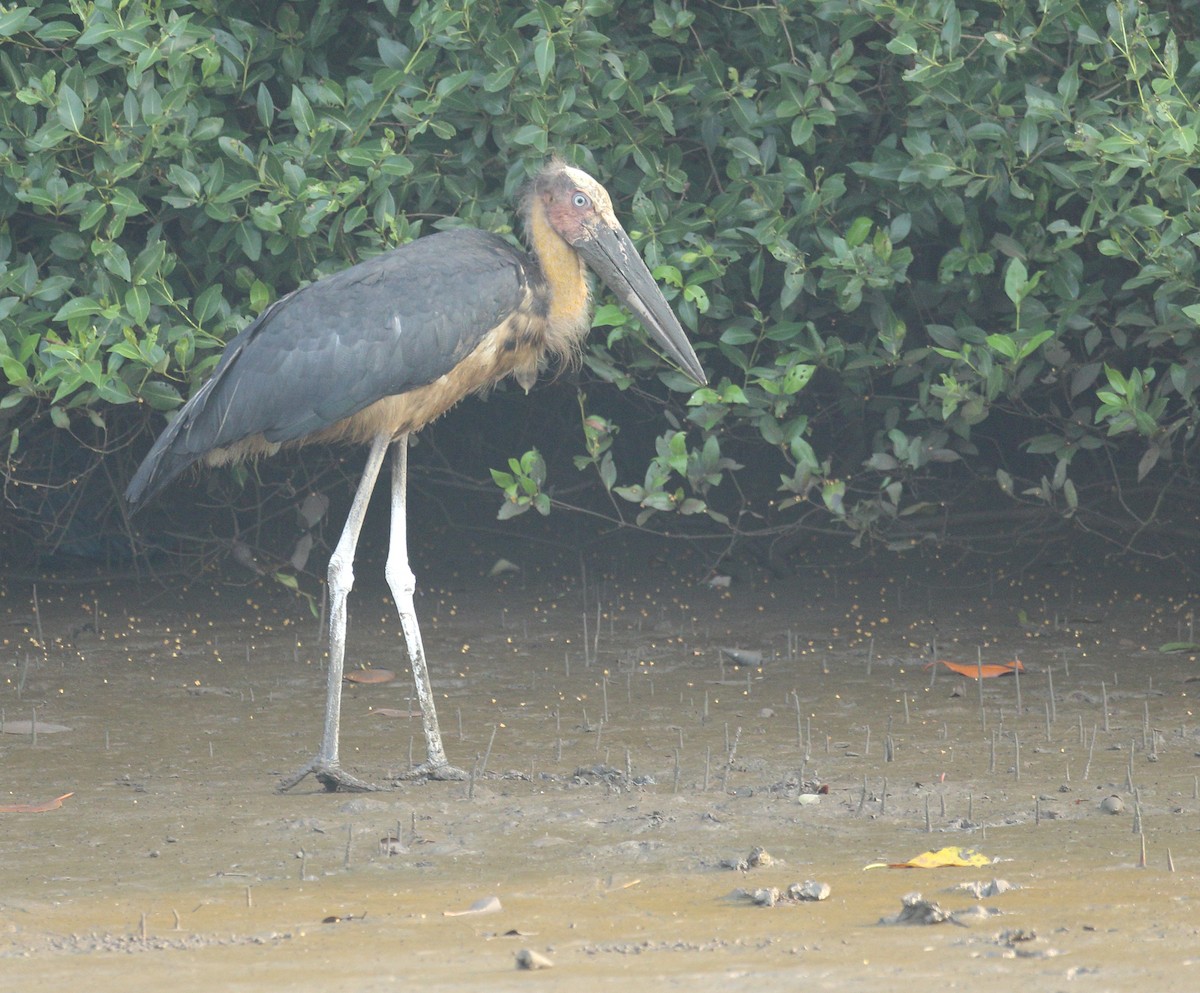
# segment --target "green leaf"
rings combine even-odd
[[[137,325],[144,324],[149,317],[150,307],[150,300],[149,295],[145,287],[138,285],[134,285],[126,292],[124,301],[126,311]]]
[[[1011,258],[1007,264],[1004,281],[1005,294],[1014,304],[1019,306],[1023,298],[1028,281],[1028,274],[1024,263],[1018,258]]]
[[[0,37],[9,37],[18,32],[26,29],[37,22],[31,17],[32,7],[18,7],[11,10],[0,13]]]
[[[231,158],[250,166],[254,165],[254,157],[247,145],[242,140],[221,135],[217,140],[222,151]],[[240,197],[241,193],[230,190],[225,193],[232,198]],[[257,182],[250,182],[251,187],[257,187]]]
[[[611,453],[605,453],[601,461],[599,469],[601,481],[606,490],[612,490],[616,481],[617,475],[617,471]]]
[[[288,588],[293,590],[298,591],[299,585],[297,578],[291,574],[278,571],[273,573],[273,577],[275,581]]]
[[[270,305],[272,297],[270,288],[261,280],[254,280],[250,288],[250,300],[251,308],[257,313],[262,313]]]
[[[555,46],[552,36],[547,32],[542,32],[534,44],[534,59],[541,85],[545,87],[554,70],[555,60]]]
[[[807,385],[816,370],[816,366],[811,364],[798,364],[787,370],[782,383],[783,392],[790,395],[797,393]],[[742,394],[740,402],[746,402],[744,394]]]
[[[214,284],[201,292],[194,301],[192,309],[194,318],[199,325],[206,325],[217,315],[223,301],[221,284]]]
[[[289,112],[291,118],[298,131],[304,135],[310,135],[316,128],[316,119],[309,101],[299,86],[292,85],[291,100]]]
[[[874,224],[870,217],[860,216],[852,222],[845,236],[847,244],[852,248],[863,244],[869,236]]]
[[[199,178],[195,174],[173,162],[168,168],[167,173],[168,180],[183,191],[187,196],[193,199],[199,198],[202,192]]]
[[[995,334],[991,334],[987,336],[987,344],[994,351],[998,352],[1011,360],[1015,360],[1018,354],[1019,347],[1015,341],[1009,335]]]
[[[1151,228],[1157,227],[1163,223],[1166,218],[1165,212],[1160,208],[1152,204],[1142,204],[1131,207],[1124,212],[1124,216],[1140,226]]]
[[[100,313],[104,310],[96,300],[86,296],[72,299],[65,303],[54,315],[54,320],[65,322],[77,317],[95,315]]]
[[[414,171],[415,165],[411,158],[400,155],[390,155],[379,164],[380,171],[386,175],[398,178],[408,177]]]
[[[1119,396],[1124,396],[1128,394],[1129,390],[1129,381],[1122,375],[1120,371],[1106,364],[1103,368],[1107,380],[1113,391]]]
[[[84,119],[84,106],[82,101],[73,89],[64,82],[59,89],[59,100],[57,106],[58,118],[67,129],[80,134]]]
[[[513,144],[533,147],[543,154],[547,146],[547,135],[544,127],[536,124],[527,124],[520,127],[508,137]]]
[[[1073,512],[1078,509],[1078,494],[1073,481],[1068,478],[1063,482],[1063,493],[1067,503],[1068,509]]]
[[[122,246],[114,241],[103,241],[93,245],[93,254],[98,256],[103,267],[126,282],[130,281],[132,277],[132,271],[130,262]]]
[[[1030,355],[1048,340],[1054,337],[1054,332],[1050,330],[1043,330],[1033,335],[1028,339],[1021,343],[1017,358],[1018,361],[1022,360]]]
[[[519,503],[507,500],[501,504],[497,514],[497,518],[502,521],[510,519],[524,513],[530,509],[531,503]]]
[[[265,127],[270,128],[273,123],[275,114],[275,106],[269,90],[264,83],[260,83],[257,90],[256,105],[257,114],[260,121]]]
[[[1024,155],[1028,157],[1032,155],[1038,145],[1038,122],[1031,117],[1026,116],[1022,121],[1018,131],[1018,144]]]
[[[911,35],[906,34],[902,34],[891,39],[886,45],[887,50],[893,54],[904,56],[910,56],[914,55],[919,51],[919,47]]]
[[[176,389],[169,384],[159,381],[151,380],[141,386],[138,395],[154,409],[165,411],[176,409],[182,404],[182,399]]]
[[[444,99],[456,93],[470,82],[474,75],[474,71],[469,69],[456,73],[450,74],[441,78],[434,89],[439,97]]]

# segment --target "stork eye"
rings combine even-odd
[[[586,194],[577,191],[573,196],[572,201],[573,205],[579,209],[583,209],[589,207],[591,202]]]

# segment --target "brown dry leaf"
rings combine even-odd
[[[344,676],[344,681],[367,685],[385,684],[396,679],[394,671],[383,669],[363,668],[347,672]]]

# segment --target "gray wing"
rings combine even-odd
[[[451,370],[494,327],[516,309],[526,289],[526,257],[499,237],[472,228],[432,235],[318,281],[277,301],[229,343],[212,376],[180,411],[153,446],[125,493],[135,508],[205,453],[260,433],[270,442],[297,440],[356,413],[380,399],[428,384]]]

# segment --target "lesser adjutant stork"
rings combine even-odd
[[[556,158],[548,162],[530,182],[522,209],[528,254],[494,234],[466,227],[429,235],[315,282],[280,299],[229,343],[215,371],[159,436],[127,488],[126,499],[136,509],[194,462],[218,465],[274,453],[282,447],[322,442],[357,442],[370,446],[365,467],[342,534],[328,564],[329,666],[323,737],[316,758],[280,786],[287,789],[312,772],[329,790],[373,788],[340,768],[338,740],[347,616],[355,550],[369,500],[389,445],[393,446],[391,531],[386,576],[400,615],[423,721],[428,757],[419,772],[432,777],[458,777],[445,755],[414,604],[415,579],[408,560],[405,512],[408,437],[468,395],[488,388],[510,374],[527,391],[548,359],[568,361],[577,356],[591,325],[592,303],[586,268],[590,268],[639,319],[654,340],[699,385],[705,372],[666,300],[616,217],[609,195],[594,178]]]

